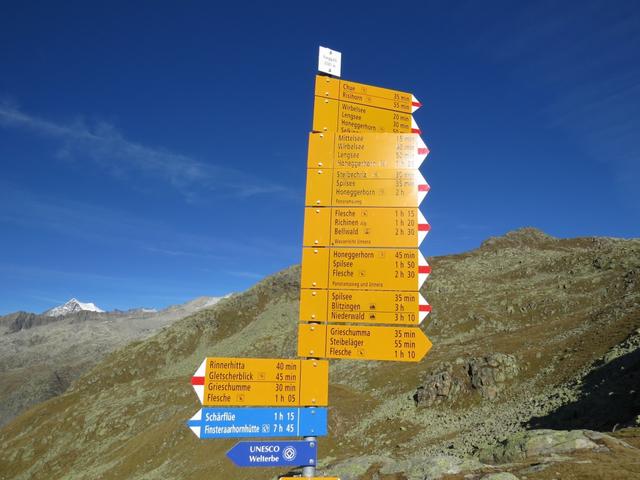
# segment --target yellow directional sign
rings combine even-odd
[[[315,97],[314,107],[313,130],[319,132],[334,132],[343,133],[352,132],[375,133],[420,133],[419,128],[410,113],[402,113],[375,107],[319,97]]]
[[[305,212],[304,233],[303,242],[304,246],[355,246],[378,247],[418,247],[426,235],[430,227],[418,208],[381,208],[369,207],[341,208],[306,207]]]
[[[324,289],[388,290],[418,291],[430,272],[430,267],[418,249],[378,249],[356,248],[317,248],[303,247],[301,282],[301,288]]]
[[[203,405],[210,406],[326,406],[328,402],[328,362],[319,360],[280,359],[209,357],[204,360],[192,378],[192,384]]]
[[[306,206],[364,206],[387,207],[418,207],[428,192],[429,186],[418,169],[372,169],[355,170],[337,169],[308,169],[307,177]]]
[[[414,327],[343,325],[300,324],[298,336],[298,355],[309,357],[377,360],[412,362],[419,362],[431,348],[432,344],[420,328]]]
[[[321,75],[316,76],[315,95],[320,97],[346,101],[354,103],[368,105],[407,113],[411,113],[420,108],[421,104],[412,94],[408,93],[339,79]]]
[[[408,133],[404,134],[384,133],[338,133],[326,131],[309,133],[308,168],[382,168],[399,169],[419,168],[429,151],[419,135]]]
[[[419,292],[401,291],[369,291],[347,290],[323,290],[301,289],[300,298],[300,322],[338,323],[391,324],[404,325],[417,325],[421,323],[430,311],[431,307]]]

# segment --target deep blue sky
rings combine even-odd
[[[426,256],[460,252],[476,247],[485,237],[532,225],[559,237],[596,235],[631,237],[640,235],[640,4],[634,1],[522,2],[290,2],[4,2],[0,21],[0,314],[18,310],[42,311],[73,296],[108,309],[140,306],[161,307],[202,295],[219,295],[244,289],[266,275],[300,261],[307,133],[311,126],[313,85],[319,44],[343,52],[343,78],[413,92],[425,106],[414,115],[432,152],[421,169],[433,188],[421,208],[433,228],[422,247]]]

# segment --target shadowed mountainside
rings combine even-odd
[[[534,229],[523,229],[484,242],[480,248],[464,254],[429,259],[433,269],[423,292],[434,308],[423,327],[435,346],[420,364],[348,361],[332,361],[330,375],[330,436],[320,440],[319,465],[346,480],[353,478],[417,478],[366,474],[379,459],[392,459],[405,467],[436,454],[464,456],[486,449],[523,430],[528,422],[551,417],[565,406],[585,399],[585,388],[599,369],[616,368],[632,350],[640,331],[640,241],[605,238],[556,239]],[[295,357],[300,267],[291,267],[264,280],[251,289],[179,321],[150,338],[129,345],[113,353],[73,384],[65,393],[31,409],[0,430],[0,478],[11,479],[74,477],[82,479],[161,478],[199,479],[203,478],[268,479],[285,471],[235,468],[224,455],[236,440],[198,440],[184,424],[200,407],[190,384],[190,377],[205,356]],[[606,427],[615,422],[631,423],[638,412],[635,394],[619,389],[621,404],[630,405],[626,413],[614,412],[599,423]]]

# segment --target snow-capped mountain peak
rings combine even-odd
[[[45,312],[44,311],[44,315],[55,317],[56,316],[60,316],[78,312],[80,311],[105,312],[93,303],[83,303],[74,298],[73,298],[64,304],[53,308]]]

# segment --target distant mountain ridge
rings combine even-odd
[[[153,308],[141,307],[131,308],[127,310],[117,310],[105,311],[97,307],[92,303],[85,303],[79,302],[74,298],[62,305],[48,310],[40,314],[26,311],[19,311],[0,316],[0,332],[4,325],[10,334],[22,330],[49,324],[63,320],[71,319],[75,322],[81,321],[103,319],[112,319],[124,316],[132,316],[148,317],[158,313],[166,314],[184,311],[197,311],[215,305],[219,300],[230,297],[233,293],[220,297],[200,296],[183,304],[173,305],[160,310]],[[89,305],[89,308],[82,308],[83,305]],[[70,308],[62,308],[69,304]],[[52,315],[53,310],[59,312]],[[79,304],[80,308],[73,305]]]
[[[93,312],[104,313],[104,311],[98,307],[93,303],[84,303],[79,301],[74,297],[64,304],[50,309],[44,312],[43,315],[52,317],[57,316],[61,316],[82,311],[89,311]]]
[[[117,310],[106,312],[91,303],[82,303],[75,299],[41,314],[19,311],[0,317],[0,426],[28,407],[63,393],[77,377],[84,373],[112,351],[136,340],[142,340],[179,319],[213,306],[223,297],[199,297],[183,304],[170,306],[160,311],[147,308],[136,308],[125,311]]]

